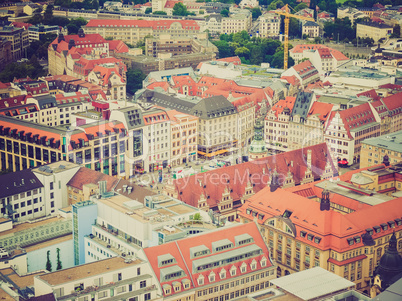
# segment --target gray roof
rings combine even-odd
[[[311,104],[312,104],[313,96],[315,94],[308,92],[299,92],[296,98],[296,100],[290,117],[294,117],[296,114],[305,120],[309,112]]]
[[[386,135],[384,135],[377,137],[366,139],[365,139],[362,143],[380,148],[390,150],[388,151],[402,152],[402,130],[397,132],[396,132]]]
[[[351,184],[346,182],[340,181],[332,181],[324,181],[316,184],[317,187],[328,190],[332,193],[338,194],[357,201],[361,203],[364,203],[371,206],[383,203],[393,199],[393,197],[388,196],[384,194],[380,194],[372,191],[368,189],[358,188]],[[361,193],[357,192],[360,190]]]
[[[373,297],[373,301],[398,301],[402,300],[402,278],[400,279],[390,286],[383,292],[374,298]]]
[[[39,180],[35,175],[30,169],[23,170],[1,175],[0,177],[0,181],[2,188],[0,191],[0,198],[3,198],[18,194],[36,189],[44,187]]]
[[[198,117],[202,119],[210,119],[217,118],[223,116],[235,114],[237,113],[235,106],[223,96],[219,95],[220,96],[215,96],[203,99],[197,104],[192,108],[190,114]]]
[[[319,25],[315,22],[311,21],[307,21],[302,25],[305,26],[314,26],[318,27]]]
[[[53,96],[49,94],[50,95],[34,96],[34,97],[38,102],[39,107],[42,109],[49,107],[53,107],[57,106],[56,98]]]
[[[124,118],[126,119],[127,129],[129,130],[140,127],[144,126],[143,115],[141,109],[131,106],[132,107],[128,107],[119,109],[117,110],[120,111],[124,114]]]
[[[310,300],[322,296],[326,296],[355,286],[354,283],[320,267],[315,267],[310,269],[275,279],[271,279],[271,283],[296,296],[304,300]]]
[[[189,101],[172,96],[154,91],[150,90],[145,90],[139,98],[145,102],[163,107],[167,109],[173,109],[183,113],[190,114],[191,109],[194,107],[194,103]]]

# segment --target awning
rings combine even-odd
[[[203,155],[207,154],[206,153],[201,151],[198,151],[198,154]]]

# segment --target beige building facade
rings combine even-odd
[[[362,23],[364,22],[360,23],[357,23],[356,32],[356,36],[362,38],[371,38],[373,39],[375,43],[382,38],[386,38],[390,36],[393,32],[393,28],[391,26],[384,24],[374,22],[368,23],[369,22]]]

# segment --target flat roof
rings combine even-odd
[[[127,267],[134,266],[142,262],[140,259],[135,259],[130,262],[126,262],[124,258],[120,257],[114,257],[86,264],[81,265],[66,269],[49,273],[39,276],[39,278],[45,281],[50,285],[55,286],[60,284],[74,281],[85,278],[90,277],[117,270]]]
[[[21,231],[28,230],[26,229],[31,229],[35,227],[39,227],[53,222],[57,222],[58,220],[63,219],[64,221],[64,218],[55,216],[57,217],[53,217],[46,219],[38,221],[28,221],[24,223],[16,225],[13,226],[13,228],[2,232],[0,232],[2,237],[4,238],[6,235]]]
[[[13,282],[17,287],[22,289],[26,287],[33,287],[34,285],[34,278],[35,276],[44,274],[47,272],[39,272],[30,274],[25,276],[21,276],[16,273],[15,271],[10,268],[8,268],[0,270],[0,274],[7,279],[7,278]]]
[[[47,248],[47,247],[73,239],[73,235],[71,234],[67,234],[67,235],[55,238],[55,239],[48,240],[41,243],[37,243],[33,245],[26,248],[24,248],[27,253],[30,252],[43,248]]]
[[[48,164],[32,169],[35,173],[37,173],[45,175],[50,175],[53,173],[57,173],[74,168],[77,168],[81,166],[78,164],[66,161],[60,161]]]
[[[353,186],[352,184],[341,181],[337,181],[331,182],[333,181],[325,180],[314,185],[322,189],[326,189],[333,193],[343,196],[368,205],[372,206],[386,202],[395,199],[384,194],[381,194],[374,192],[371,190],[364,189]]]
[[[315,267],[310,269],[295,273],[282,277],[271,280],[271,283],[304,300],[311,300],[315,298],[348,289],[355,286],[356,284],[339,276],[320,267]]]
[[[398,131],[398,132],[391,133],[387,135],[383,135],[378,137],[371,138],[363,140],[362,143],[365,144],[397,152],[401,153],[402,151],[402,131]]]

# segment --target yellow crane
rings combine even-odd
[[[296,15],[289,12],[289,7],[287,3],[284,7],[285,9],[284,13],[282,10],[277,10],[274,12],[285,17],[284,20],[284,70],[288,69],[288,47],[289,27],[289,18],[291,17],[304,20],[311,21],[315,21],[313,18]]]

